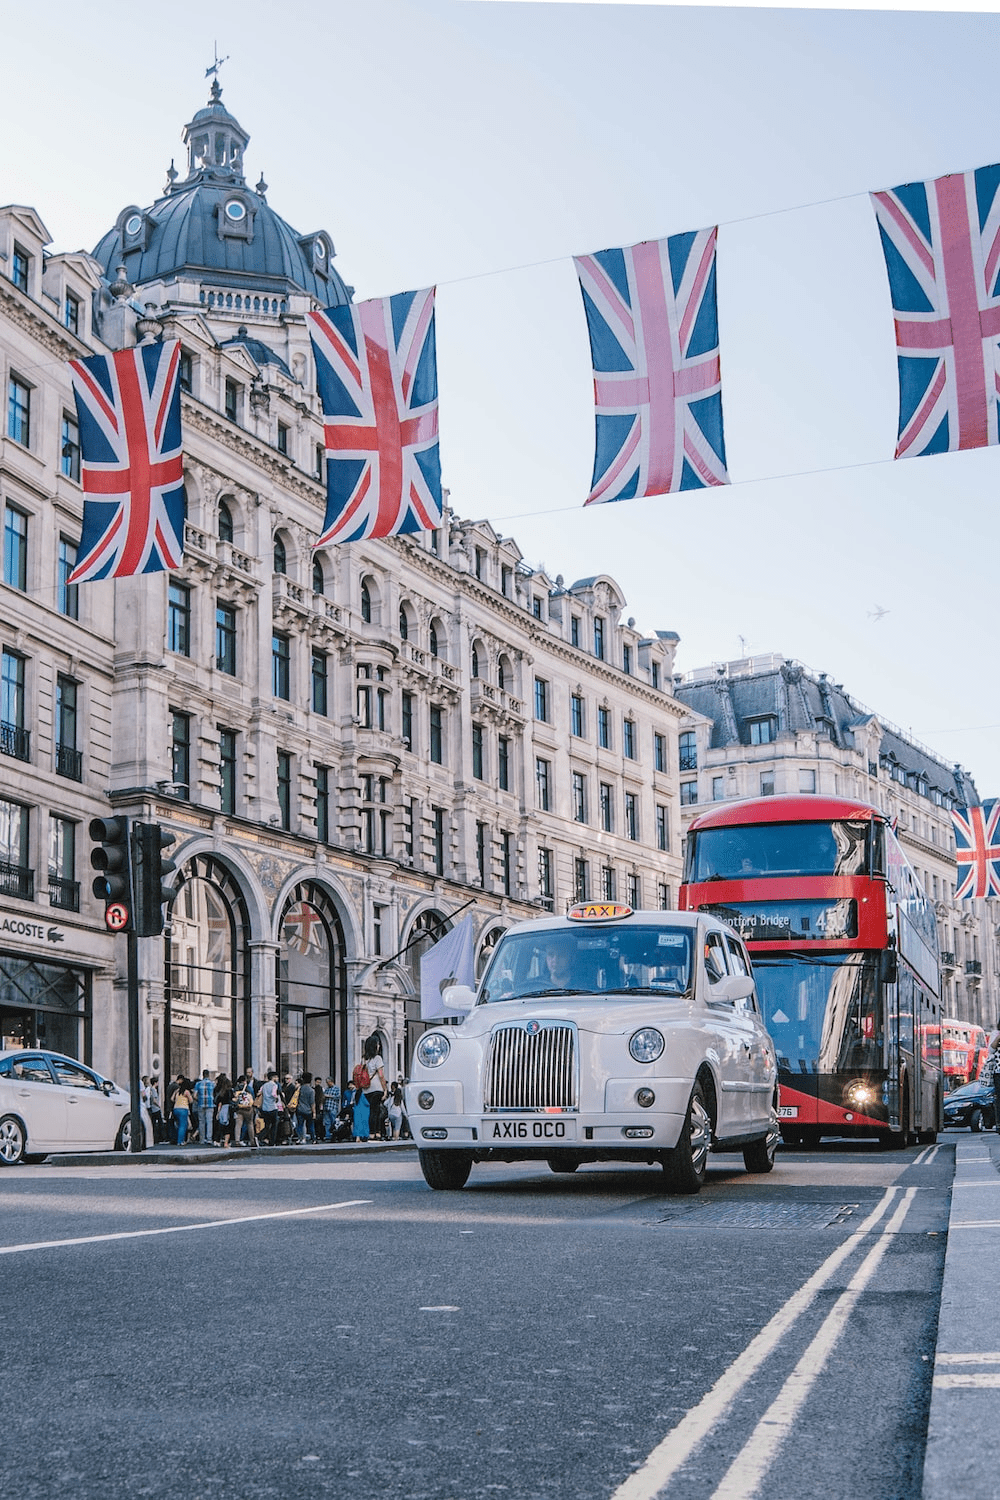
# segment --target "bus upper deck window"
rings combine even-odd
[[[885,828],[882,823],[873,821],[871,825],[871,875],[885,878],[886,872]]]

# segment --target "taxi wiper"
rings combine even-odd
[[[565,988],[559,987],[523,992],[518,998],[524,999],[529,998],[542,998],[569,995],[580,995],[596,993],[595,991],[581,988]]]

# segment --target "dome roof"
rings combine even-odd
[[[324,306],[348,302],[349,292],[331,264],[335,253],[331,238],[323,232],[301,236],[267,204],[263,180],[251,191],[243,175],[243,151],[250,137],[220,102],[221,89],[214,83],[211,102],[186,125],[183,136],[189,152],[189,172],[182,182],[172,166],[165,193],[148,208],[127,207],[93,252],[111,279],[120,264],[133,287],[190,274],[222,286],[267,293],[306,292]]]

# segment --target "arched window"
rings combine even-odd
[[[226,501],[222,500],[219,504],[218,515],[218,533],[219,539],[225,542],[232,543],[234,538],[234,531],[232,511]]]
[[[285,544],[281,537],[276,534],[274,538],[273,549],[273,570],[275,574],[287,574],[287,556]]]
[[[505,930],[501,927],[494,927],[485,936],[480,946],[476,961],[476,977],[477,983],[484,973],[493,956],[494,951]]]
[[[361,587],[361,617],[364,622],[370,623],[372,619],[372,603],[371,592],[367,580],[362,580]]]
[[[318,559],[314,558],[312,566],[312,587],[314,594],[324,595],[325,591],[325,580],[322,566]]]
[[[262,1060],[251,1055],[252,1040],[249,998],[249,918],[245,900],[229,869],[211,855],[200,855],[181,867],[170,912],[167,970],[163,1076],[197,1077],[203,1067],[236,1075],[248,1062],[259,1068]]]
[[[430,655],[436,658],[439,653],[439,646],[436,622],[432,622],[430,626],[429,637],[429,645]]]
[[[500,656],[498,663],[497,683],[500,690],[509,691],[512,685],[512,677],[509,659],[505,656]]]
[[[346,944],[342,925],[334,904],[325,890],[314,882],[304,882],[293,889],[285,905],[279,930],[278,979],[279,1024],[278,1065],[281,1075],[309,1070],[317,1078],[333,1077],[342,1085],[347,1082],[348,1060]]]
[[[478,646],[478,642],[473,643],[471,654],[471,675],[473,679],[478,679],[480,675],[480,662]]]
[[[399,633],[402,640],[407,640],[409,635],[409,623],[405,605],[401,605],[399,612]]]

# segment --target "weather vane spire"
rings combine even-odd
[[[206,69],[205,74],[206,79],[213,75],[218,82],[218,73],[223,63],[229,60],[228,55],[221,58],[218,56],[217,45],[217,41],[213,41],[213,53],[214,59],[213,64]]]

